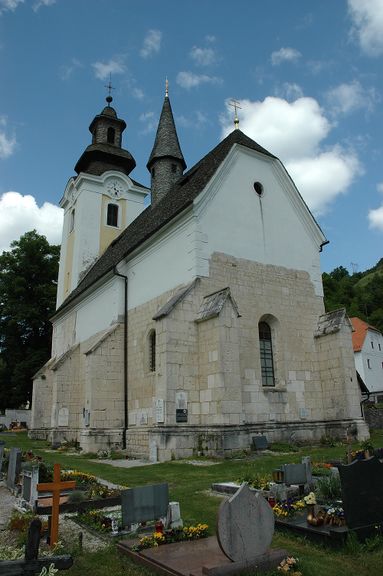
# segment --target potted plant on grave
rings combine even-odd
[[[364,452],[365,459],[370,457],[373,456],[374,452],[374,447],[370,439],[367,439],[360,443],[361,447],[361,448]]]

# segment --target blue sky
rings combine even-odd
[[[75,164],[90,140],[88,127],[93,117],[103,109],[110,72],[112,76],[114,107],[128,125],[123,144],[134,156],[138,165],[131,177],[147,185],[150,178],[145,166],[151,150],[164,95],[165,76],[169,79],[171,101],[182,149],[189,168],[221,140],[233,127],[233,110],[228,104],[233,97],[240,101],[240,129],[282,160],[330,242],[323,250],[322,267],[326,272],[340,265],[361,271],[373,266],[383,255],[383,153],[382,126],[383,0],[236,0],[138,0],[0,0],[0,250],[8,249],[10,242],[34,227],[52,242],[60,242],[62,213],[57,206]]]

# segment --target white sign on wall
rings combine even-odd
[[[155,406],[156,422],[159,423],[164,423],[164,400],[158,397],[155,401]]]
[[[68,426],[69,420],[69,411],[67,407],[62,407],[59,409],[58,416],[58,425],[59,427],[63,427]]]

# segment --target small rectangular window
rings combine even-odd
[[[381,351],[381,345],[379,342],[378,345],[379,351]]]
[[[370,359],[367,359],[367,366],[370,370],[371,368],[371,366]]]
[[[107,211],[107,225],[117,227],[118,225],[118,205],[114,204],[108,204]]]
[[[374,349],[374,343],[375,342],[371,341],[371,348]]]

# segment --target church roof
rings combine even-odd
[[[234,145],[238,144],[272,158],[277,158],[238,129],[235,129],[211,151],[181,177],[164,197],[157,204],[148,206],[110,245],[90,269],[79,284],[61,305],[56,312],[60,312],[79,295],[90,287],[103,276],[113,270],[115,266],[189,206],[193,203],[194,199],[201,193],[222,163]]]
[[[154,145],[147,164],[148,169],[150,170],[152,164],[156,159],[165,157],[177,159],[181,161],[184,169],[187,167],[181,150],[178,138],[171,106],[168,96],[165,96],[164,102],[156,134]]]

